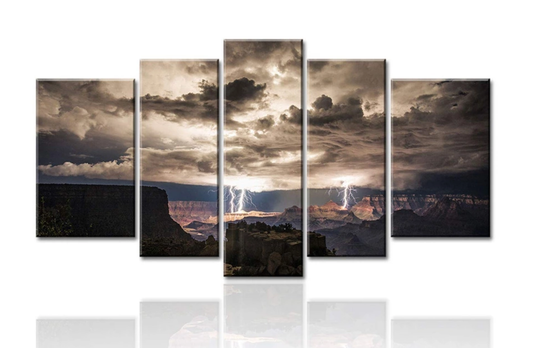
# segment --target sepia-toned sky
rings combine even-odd
[[[489,80],[393,80],[392,84],[393,188],[397,190],[423,190],[431,193],[472,193],[487,196],[489,189],[489,126],[490,120],[489,109],[490,105]]]
[[[385,60],[308,60],[308,186],[313,189],[320,188],[340,187],[344,184],[380,190],[384,189],[385,143],[384,99],[385,91]]]
[[[37,121],[39,182],[66,182],[103,183],[107,180],[125,180],[133,182],[134,172],[133,126],[134,102],[133,98],[134,90],[133,80],[38,80],[37,85]]]
[[[301,150],[302,144],[301,131],[302,127],[301,104],[302,44],[301,40],[293,41],[231,41],[225,41],[225,128],[224,132],[225,150],[225,184],[257,192],[265,191],[301,189]]]
[[[141,65],[141,112],[142,116],[141,127],[141,177],[143,181],[175,183],[193,185],[217,185],[217,152],[218,100],[218,60],[142,60]]]

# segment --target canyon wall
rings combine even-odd
[[[218,202],[196,201],[168,201],[168,208],[171,218],[178,223],[184,226],[194,221],[207,222],[217,224],[218,208]]]

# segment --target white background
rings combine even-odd
[[[138,240],[38,240],[35,236],[35,78],[138,78],[140,58],[223,58],[223,38],[303,38],[306,58],[387,58],[388,78],[492,78],[492,240],[388,240],[388,259],[306,260],[304,279],[291,281],[304,284],[305,299],[355,300],[386,299],[388,306],[388,318],[409,317],[491,317],[493,327],[493,347],[529,347],[533,289],[531,281],[533,230],[529,220],[532,194],[530,169],[532,116],[531,107],[531,11],[523,2],[506,1],[497,6],[484,2],[455,1],[319,2],[263,1],[259,2],[199,1],[192,5],[176,2],[91,1],[83,4],[74,1],[10,2],[2,5],[1,34],[1,117],[1,243],[0,261],[2,346],[34,347],[35,343],[35,320],[39,317],[77,316],[90,317],[138,317],[139,301],[145,299],[222,300],[223,284],[239,282],[222,277],[222,259],[182,259],[144,260],[138,257]]]

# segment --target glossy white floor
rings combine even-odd
[[[140,347],[217,347],[221,336],[225,347],[304,347],[303,328],[307,328],[306,347],[387,347],[389,340],[394,348],[425,348],[429,347],[444,348],[490,348],[491,319],[472,318],[420,319],[400,319],[392,321],[392,340],[387,335],[387,301],[312,301],[307,303],[307,317],[304,316],[303,289],[301,285],[248,285],[224,285],[223,314],[219,311],[220,301],[197,302],[145,301],[140,305]],[[131,348],[135,347],[135,319],[57,319],[40,319],[37,324],[37,346],[41,348],[94,347],[102,346]],[[223,335],[219,331],[219,327],[223,327]]]
[[[492,78],[492,236],[490,240],[423,239],[395,240],[387,238],[387,259],[305,260],[305,278],[275,282],[302,286],[302,316],[311,325],[312,311],[307,302],[386,302],[386,346],[392,347],[397,330],[411,330],[396,319],[491,319],[492,347],[526,347],[533,309],[531,273],[533,236],[528,218],[532,194],[530,154],[533,123],[529,109],[532,73],[528,66],[532,58],[528,33],[532,32],[529,4],[512,0],[500,5],[479,1],[450,1],[432,6],[424,1],[346,2],[304,2],[272,1],[256,3],[227,1],[169,2],[94,1],[86,4],[63,1],[9,2],[3,6],[2,34],[2,113],[4,124],[0,129],[3,192],[0,202],[2,229],[0,320],[2,346],[34,347],[38,318],[118,318],[135,319],[137,343],[139,347],[142,318],[138,303],[154,301],[218,302],[219,313],[223,313],[224,285],[266,284],[267,280],[223,279],[223,259],[184,259],[144,260],[139,257],[139,240],[36,240],[35,235],[35,78],[138,78],[140,58],[223,58],[223,38],[304,38],[305,58],[387,58],[387,78]],[[301,327],[304,346],[310,338],[307,325]],[[409,345],[407,333],[399,344]],[[221,319],[217,321],[218,332],[223,332]],[[219,335],[219,346],[223,345],[223,335]]]

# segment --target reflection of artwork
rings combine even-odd
[[[142,205],[141,252],[142,256],[218,256],[218,188],[217,184],[218,134],[218,60],[142,60],[141,65],[141,155]]]
[[[163,347],[167,348],[188,347],[218,347],[218,302],[141,302],[141,348]]]
[[[490,84],[488,80],[392,80],[392,173],[393,199],[392,236],[397,237],[411,237],[415,236],[430,237],[490,237],[490,167],[489,163],[490,129]]]
[[[385,302],[310,302],[308,305],[308,347],[312,348],[335,347],[351,347],[386,348],[386,306]]]
[[[225,295],[225,314],[224,347],[279,347],[290,348],[303,347],[302,337],[303,315],[303,287],[299,285],[226,285],[224,289]]]
[[[385,60],[308,60],[308,67],[308,202],[308,256],[385,256],[385,68]]]
[[[225,120],[224,136],[225,148],[225,198],[225,276],[302,276],[302,221],[301,168],[302,126],[301,105],[302,41],[225,41]]]
[[[403,319],[401,320],[392,320],[392,348],[425,348],[429,347],[436,348],[487,348],[491,347],[490,340],[491,335],[490,320],[484,319],[421,319],[417,320]]]
[[[37,124],[38,214],[37,237],[135,237],[134,144],[134,84],[131,80],[37,80]]]
[[[70,348],[74,347],[79,348],[110,347],[117,348],[135,348],[136,344],[135,319],[39,319],[37,322],[37,348]]]

